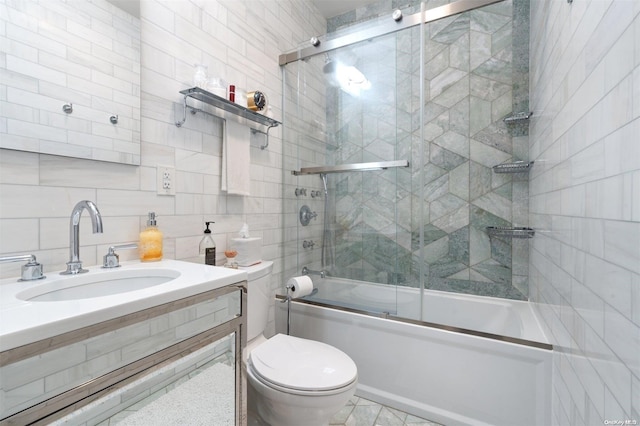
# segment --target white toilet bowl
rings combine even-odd
[[[249,385],[250,409],[257,414],[262,422],[274,426],[327,426],[330,420],[348,401],[353,396],[357,383],[357,369],[354,362],[345,354],[332,346],[320,342],[279,334],[251,348],[247,362],[247,374]]]
[[[357,383],[357,367],[348,355],[334,347],[320,342],[279,334],[267,340],[262,334],[266,326],[269,308],[274,303],[270,290],[270,274],[273,267],[273,262],[262,262],[261,264],[243,269],[248,272],[247,346],[245,350],[246,367],[248,382],[249,425],[294,426],[326,426],[333,415],[343,408],[354,394]]]

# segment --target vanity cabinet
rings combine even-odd
[[[117,419],[127,423],[139,415],[151,420],[159,413],[164,421],[172,414],[188,425],[190,417],[196,416],[207,424],[224,425],[246,425],[246,379],[242,366],[242,354],[246,344],[246,282],[241,282],[149,308],[5,351],[0,354],[0,425],[48,424],[52,423],[82,425],[110,424],[106,420]]]

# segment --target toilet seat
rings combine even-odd
[[[303,395],[331,394],[340,392],[357,380],[357,368],[355,364],[344,352],[324,343],[281,334],[277,334],[252,350],[249,355],[248,364],[255,378],[270,387],[288,393]]]

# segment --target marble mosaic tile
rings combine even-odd
[[[469,265],[475,265],[491,258],[491,242],[489,237],[484,228],[481,229],[475,226],[470,226],[469,247]]]
[[[448,67],[432,78],[429,83],[430,93],[431,99],[436,99],[439,95],[453,87],[455,84],[468,75],[466,71],[459,70],[451,67]],[[456,91],[460,92],[465,88],[463,87],[458,87]],[[443,105],[442,103],[438,102],[439,104]]]
[[[432,223],[437,219],[454,212],[463,207],[469,205],[465,201],[453,195],[454,194],[447,193],[430,204],[430,217]]]
[[[445,256],[432,263],[429,263],[429,280],[436,278],[444,278],[450,276],[463,270],[467,268],[465,264],[449,257]]]
[[[454,195],[466,201],[469,201],[470,189],[470,182],[471,178],[470,173],[470,162],[466,162],[456,168],[449,173],[450,180],[449,191]]]
[[[449,130],[467,136],[470,134],[470,101],[468,96],[449,109]]]
[[[432,220],[432,223],[444,231],[450,233],[460,228],[469,224],[469,208],[467,203],[464,203],[461,207],[453,211],[448,214],[443,215],[439,218]]]
[[[526,143],[517,143],[515,151],[513,136],[525,135],[527,130],[505,125],[501,120],[526,98],[528,67],[524,61],[528,37],[514,21],[514,14],[529,8],[520,0],[516,6],[509,1],[429,24],[424,52],[427,86],[424,110],[424,138],[433,143],[423,144],[415,138],[419,133],[419,99],[414,90],[419,86],[418,31],[408,31],[384,41],[384,49],[394,47],[395,69],[378,65],[365,67],[372,77],[395,81],[395,86],[383,84],[375,105],[360,105],[343,95],[335,99],[345,109],[339,135],[341,160],[354,162],[358,159],[409,158],[412,165],[420,163],[418,156],[424,151],[426,163],[423,170],[412,169],[399,171],[396,179],[366,177],[364,182],[339,180],[335,186],[340,198],[356,201],[347,191],[360,191],[368,208],[365,213],[349,211],[348,204],[336,203],[342,208],[338,221],[344,228],[341,250],[353,276],[401,282],[409,277],[416,278],[419,247],[419,223],[424,223],[424,258],[429,264],[430,276],[439,279],[434,285],[459,291],[518,298],[526,294],[526,282],[518,281],[518,289],[511,286],[514,265],[521,271],[525,263],[514,261],[515,250],[510,241],[492,241],[486,233],[485,226],[510,226],[510,220],[524,219],[528,213],[516,191],[527,178],[496,175],[490,167],[511,160],[511,155],[527,156]],[[403,271],[394,271],[377,264],[395,252]],[[371,236],[394,230],[406,229],[406,239]],[[359,12],[359,16],[389,13],[381,1],[378,7]],[[358,275],[354,269],[359,262],[367,269]],[[523,248],[516,255],[526,256],[527,251]],[[346,15],[340,18],[345,26],[348,22]],[[396,212],[388,202],[395,203]],[[389,220],[398,220],[396,226]]]
[[[511,154],[512,152],[512,140],[507,128],[501,121],[502,115],[496,121],[492,121],[492,123],[480,131],[473,135],[473,139],[477,141],[506,153]],[[510,105],[507,109],[511,110]]]
[[[503,266],[508,268],[512,268],[512,239],[508,238],[499,238],[494,237],[490,238],[491,246],[491,258],[499,263]]]
[[[440,93],[437,96],[432,98],[433,102],[434,102],[447,108],[451,107],[467,97],[469,92],[469,81],[466,72],[460,70],[460,73],[465,73],[464,75],[460,74],[455,76],[450,77],[458,79],[453,83],[444,85],[446,86],[437,87],[435,91]],[[442,81],[437,81],[438,85],[442,83]],[[431,88],[433,92],[433,86]],[[437,80],[432,80],[433,82]]]
[[[423,257],[424,261],[430,265],[435,262],[444,257],[448,254],[449,250],[449,236],[447,235],[425,246],[423,250]],[[452,271],[452,273],[457,272],[463,268]]]
[[[475,271],[490,279],[493,283],[510,284],[511,282],[511,272],[510,268],[506,266],[501,264],[497,261],[492,259],[483,262],[472,267]]]
[[[507,84],[512,84],[512,79],[511,75],[512,69],[511,64],[507,62],[496,59],[492,57],[474,69],[472,70],[473,74],[501,82]]]
[[[431,39],[435,40],[436,42],[450,44],[457,40],[464,35],[468,33],[470,19],[468,14],[463,14],[450,18],[446,18],[433,24],[438,24],[433,26],[434,30],[431,35]]]
[[[469,161],[469,177],[470,175],[469,183],[469,199],[473,200],[487,193],[491,190],[492,174],[492,169],[481,165],[473,161]]]
[[[474,200],[473,205],[481,208],[504,220],[510,224],[512,216],[511,205],[511,201],[504,198],[493,192],[487,194]]]
[[[434,140],[434,143],[439,146],[455,153],[466,158],[470,157],[469,156],[469,139],[467,136],[457,133],[453,131],[448,131]]]
[[[443,148],[435,144],[431,144],[430,149],[430,161],[435,165],[445,170],[449,171],[454,169],[465,162],[469,158],[457,154],[449,150]]]
[[[491,35],[479,32],[471,31],[470,34],[470,68],[472,71],[491,58]]]
[[[470,100],[470,110],[469,127],[470,135],[475,136],[479,132],[491,124],[491,102],[486,100],[481,99],[471,95]]]

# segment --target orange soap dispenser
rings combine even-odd
[[[147,227],[139,234],[139,249],[140,259],[142,262],[157,261],[161,260],[163,256],[163,233],[157,228],[155,212],[149,212],[147,223]]]

